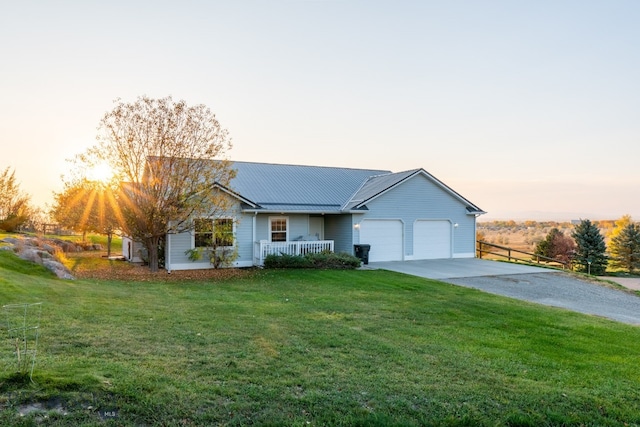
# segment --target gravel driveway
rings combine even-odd
[[[597,316],[635,325],[640,325],[640,297],[629,291],[609,288],[604,285],[580,279],[570,274],[537,267],[478,259],[457,259],[410,261],[382,262],[370,263],[369,268],[379,268],[434,279],[453,284],[477,289],[491,293]],[[631,282],[622,284],[632,289]]]
[[[627,291],[608,288],[602,285],[578,279],[566,273],[543,273],[489,276],[444,279],[445,282],[467,287],[479,289],[487,292],[555,307],[559,307],[587,314],[599,316],[634,325],[640,325],[640,297]]]

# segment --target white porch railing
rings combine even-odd
[[[278,255],[286,254],[295,256],[300,255],[304,255],[308,253],[319,253],[325,251],[334,252],[334,240],[303,241],[272,242],[264,240],[255,243],[256,265],[262,266],[267,255],[273,254]]]

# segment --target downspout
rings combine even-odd
[[[253,216],[252,219],[252,252],[253,256],[252,260],[252,264],[255,265],[256,255],[256,233],[257,215],[257,211],[255,211]]]
[[[473,248],[474,258],[477,258],[478,252],[477,247],[478,249],[477,236],[477,218],[481,215],[478,214],[474,215],[474,230],[473,243],[474,241]]]
[[[170,248],[171,242],[171,234],[167,232],[166,236],[165,253],[165,267],[169,275],[171,272],[171,255],[170,257],[171,252]]]

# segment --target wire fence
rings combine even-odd
[[[28,374],[30,379],[32,380],[38,348],[38,343],[40,331],[40,321],[42,309],[42,302],[36,303],[12,304],[2,306],[5,321],[6,333],[5,337],[8,344],[8,353],[13,355],[13,362],[8,364],[15,366],[16,372],[23,374]]]

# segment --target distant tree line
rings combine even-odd
[[[22,191],[15,175],[15,171],[8,167],[0,173],[0,230],[8,232],[13,232],[18,231],[40,220],[40,211],[32,207],[30,201],[30,196]]]
[[[573,225],[565,222],[547,221],[540,222],[534,221],[527,221],[520,223],[513,221],[495,221],[488,223],[482,223],[482,228],[490,230],[501,230],[506,229],[516,230],[552,228],[544,238],[536,243],[534,253],[541,256],[572,264],[576,270],[595,275],[603,275],[608,267],[613,269],[625,271],[633,274],[640,270],[640,225],[634,222],[629,214],[617,220],[593,221],[583,220]],[[484,233],[479,231],[479,240],[484,240]],[[606,240],[602,230],[608,230]],[[572,226],[571,232],[565,231]]]

